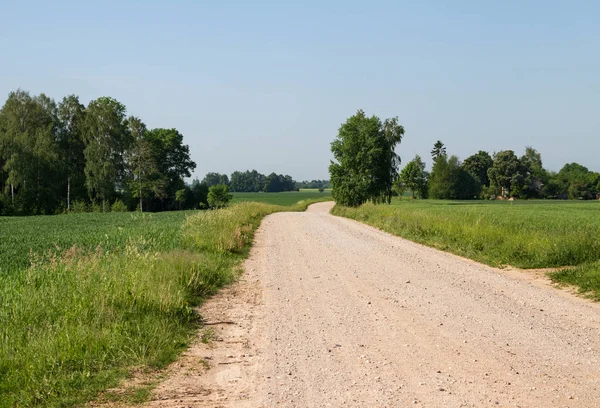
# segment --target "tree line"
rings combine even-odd
[[[360,110],[341,125],[331,147],[334,158],[329,167],[333,197],[337,203],[347,206],[358,206],[368,201],[375,203],[390,202],[393,195],[402,196],[405,191],[411,191],[413,198],[455,199],[506,199],[510,198],[593,199],[600,198],[600,173],[591,171],[578,163],[567,163],[558,173],[543,168],[541,154],[532,147],[526,147],[525,154],[519,158],[511,149],[491,154],[485,151],[479,151],[461,162],[457,156],[447,154],[446,146],[438,140],[430,151],[433,164],[431,172],[426,171],[426,164],[418,154],[398,173],[401,158],[394,152],[404,135],[404,129],[395,118],[382,120],[374,115],[370,117]]]
[[[537,198],[558,199],[595,199],[600,197],[600,173],[591,171],[578,163],[567,163],[557,172],[547,170],[543,166],[541,154],[531,146],[526,147],[524,156],[519,157],[511,150],[498,151],[492,155],[485,151],[479,151],[461,162],[456,155],[447,156],[445,145],[440,141],[436,141],[431,152],[433,164],[431,172],[425,170],[426,164],[418,154],[403,168],[394,186],[395,192],[400,195],[407,190],[412,192],[413,197],[441,199],[501,199],[512,198],[533,199]]]
[[[216,185],[227,185],[229,192],[275,192],[298,191],[298,186],[291,176],[287,175],[272,173],[268,175],[261,174],[255,170],[242,171],[234,171],[229,178],[226,174],[215,173],[213,172],[206,174],[201,183],[209,187]]]
[[[0,215],[51,214],[68,211],[84,211],[92,209],[101,211],[134,209],[155,211],[176,209],[185,206],[196,206],[202,201],[206,202],[208,192],[198,185],[186,186],[184,178],[189,177],[196,164],[191,160],[188,146],[183,144],[183,136],[174,128],[148,129],[139,117],[126,115],[126,106],[111,97],[101,97],[93,100],[86,106],[81,103],[77,95],[68,95],[58,102],[44,94],[33,96],[28,92],[19,89],[10,93],[0,112]]]

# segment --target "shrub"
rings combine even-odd
[[[127,206],[125,204],[122,200],[118,199],[112,204],[111,209],[111,211],[114,212],[127,212],[128,210]]]
[[[89,208],[86,202],[82,200],[77,200],[71,203],[71,212],[76,213],[85,213],[89,211]]]

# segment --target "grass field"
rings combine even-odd
[[[491,201],[456,201],[395,199],[390,206],[383,205],[377,206],[367,204],[356,209],[335,206],[334,214],[354,219],[417,242],[495,266],[510,265],[522,268],[547,268],[567,266],[577,266],[577,268],[550,274],[554,280],[575,285],[600,300],[600,202],[544,201],[517,201],[513,202]]]
[[[233,197],[232,202],[241,202],[246,201],[259,202],[276,205],[287,206],[293,205],[301,201],[319,199],[326,197],[331,197],[331,190],[326,190],[322,193],[315,189],[303,189],[298,192],[266,193],[232,193]]]
[[[162,367],[175,359],[188,343],[200,322],[192,308],[220,287],[233,281],[239,273],[239,266],[247,254],[255,230],[264,216],[277,211],[301,211],[310,203],[306,201],[300,205],[282,207],[260,203],[240,203],[224,210],[151,214],[114,213],[12,218],[0,218],[1,247],[0,252],[0,407],[48,406],[53,407],[76,406],[97,398],[100,392],[115,385],[133,369],[153,369]],[[148,395],[147,390],[141,389],[135,395]]]

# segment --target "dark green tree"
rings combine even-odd
[[[376,116],[367,117],[363,111],[359,110],[356,114],[348,119],[339,129],[336,139],[332,142],[331,147],[335,161],[331,161],[329,168],[332,186],[332,195],[337,203],[349,206],[358,206],[369,200],[375,203],[390,202],[392,195],[392,185],[398,174],[397,168],[401,160],[395,152],[396,145],[400,143],[404,134],[404,128],[398,124],[397,118],[387,119],[383,122]]]
[[[202,183],[206,184],[209,187],[219,184],[224,184],[229,185],[230,183],[228,176],[226,174],[222,174],[213,172],[208,172],[202,181]]]
[[[493,165],[488,171],[488,176],[490,181],[490,185],[497,195],[501,195],[504,197],[509,197],[520,194],[523,187],[526,175],[521,164],[519,159],[512,150],[500,151],[494,155],[494,161]]]
[[[447,155],[446,154],[446,148],[443,143],[439,140],[434,144],[433,150],[432,148],[431,153],[434,164],[439,157]]]
[[[462,167],[477,180],[482,187],[489,187],[490,184],[489,179],[487,174],[489,169],[493,164],[493,160],[489,153],[484,151],[480,151],[464,160]]]
[[[523,196],[526,198],[540,198],[542,195],[543,187],[548,181],[548,173],[543,167],[541,155],[538,151],[527,145],[525,153],[520,159],[521,164],[525,178],[523,190]]]
[[[471,174],[464,170],[458,158],[454,155],[449,158],[444,155],[440,155],[434,163],[428,182],[429,197],[436,199],[472,199],[479,195],[480,185]]]
[[[175,129],[167,129],[160,128],[147,131],[147,139],[151,147],[158,169],[158,173],[164,182],[163,194],[157,198],[159,201],[159,209],[174,209],[177,205],[175,198],[176,191],[185,188],[184,177],[191,177],[191,171],[196,168],[196,164],[191,159],[188,146],[183,144],[183,136]]]

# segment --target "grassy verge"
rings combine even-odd
[[[0,277],[0,407],[31,406],[72,406],[91,400],[102,390],[114,386],[135,367],[160,368],[171,362],[187,345],[199,323],[193,307],[224,285],[235,280],[252,241],[254,232],[264,216],[277,211],[302,211],[310,202],[303,202],[290,207],[284,207],[255,203],[242,203],[223,210],[194,213],[184,221],[176,238],[177,248],[157,243],[163,237],[159,228],[151,234],[141,234],[134,228],[129,231],[124,245],[105,250],[101,242],[93,249],[73,247],[67,250],[50,251],[39,257],[33,257],[30,266]]]
[[[510,265],[522,268],[547,268],[569,266],[578,267],[550,274],[551,278],[558,282],[576,284],[583,292],[591,292],[596,298],[600,297],[600,203],[569,203],[533,202],[514,204],[509,203],[493,204],[477,202],[466,202],[397,200],[390,206],[376,206],[367,204],[357,208],[335,207],[332,213],[357,220],[405,238],[494,266]]]

